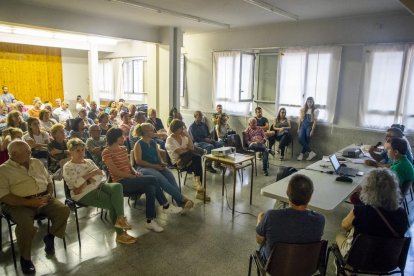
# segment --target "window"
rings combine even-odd
[[[222,104],[224,111],[228,113],[237,114],[247,114],[251,112],[252,100],[254,61],[254,55],[242,53],[239,51],[228,51],[224,52],[217,52],[213,53],[213,81],[214,97],[213,101],[217,104]]]
[[[383,129],[388,128],[391,124],[396,123],[404,124],[407,130],[414,131],[414,108],[412,103],[414,102],[414,45],[373,45],[364,48],[365,61],[364,68],[364,76],[361,91],[361,99],[359,108],[360,112],[359,117],[361,126],[365,127]]]
[[[99,91],[99,97],[105,99],[113,99],[113,73],[112,64],[110,60],[101,60],[98,65],[98,69],[99,77],[98,75]]]
[[[278,64],[279,60],[278,53],[264,53],[262,54],[258,54],[258,65],[257,88],[257,102],[261,102],[274,103],[276,99],[277,81],[277,74]]]
[[[146,99],[144,89],[144,79],[145,63],[146,63],[144,59],[133,59],[131,60],[125,60],[122,65],[123,77],[124,97],[128,100],[142,102]]]
[[[290,116],[299,116],[299,112],[307,97],[313,97],[320,111],[318,119],[322,121],[332,123],[334,118],[339,77],[340,63],[342,47],[316,47],[305,49],[288,49],[281,55],[280,59],[279,78],[277,98],[277,108],[284,107],[288,110]]]

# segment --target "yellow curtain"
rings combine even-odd
[[[5,43],[0,43],[0,85],[8,87],[10,92],[19,100],[27,104],[32,105],[34,97],[39,97],[43,101],[53,102],[57,97],[63,99],[63,82],[62,73],[61,48],[55,48],[17,44]]]

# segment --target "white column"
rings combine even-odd
[[[90,99],[96,101],[99,106],[100,99],[99,95],[98,76],[99,65],[98,64],[98,51],[96,45],[91,44],[88,52],[88,56],[89,78],[89,89]]]

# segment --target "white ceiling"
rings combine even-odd
[[[84,15],[98,16],[134,22],[157,27],[166,26],[174,26],[182,28],[186,32],[194,33],[220,30],[225,28],[194,21],[166,14],[103,0],[17,0],[31,5],[66,11],[66,13],[72,13]],[[135,0],[140,2],[159,7],[228,24],[233,28],[237,28],[258,25],[285,22],[292,22],[292,20],[282,16],[265,10],[241,0]],[[299,16],[299,21],[315,19],[356,16],[369,14],[402,12],[406,10],[398,0],[263,0],[261,1],[275,6]]]

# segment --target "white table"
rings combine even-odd
[[[316,211],[323,212],[331,212],[340,204],[348,198],[358,187],[362,180],[363,176],[350,177],[353,179],[353,183],[343,182],[339,182],[335,180],[338,175],[325,173],[334,170],[330,162],[320,160],[301,170],[294,174],[302,174],[311,178],[314,185],[314,192],[308,207]],[[286,194],[288,183],[293,175],[292,175],[261,189],[261,194],[264,196],[276,199],[281,201],[287,203],[288,199]],[[346,159],[349,160],[345,164],[349,167],[357,169],[365,174],[372,170],[374,168],[361,164],[353,164],[350,160],[352,159]]]

